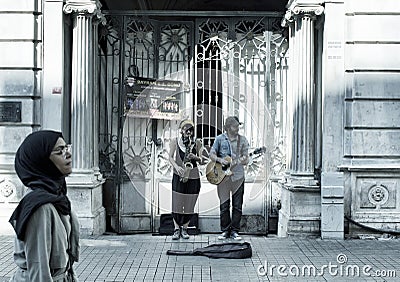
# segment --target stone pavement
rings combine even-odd
[[[153,236],[149,234],[138,234],[136,235],[105,235],[93,237],[86,237],[81,240],[81,254],[80,261],[75,264],[75,269],[80,281],[350,281],[398,281],[400,277],[400,239],[374,240],[349,239],[345,240],[324,240],[314,237],[298,237],[280,238],[272,235],[264,236],[256,236],[244,235],[243,239],[251,243],[253,250],[253,258],[245,259],[212,259],[201,256],[170,256],[165,254],[168,249],[181,250],[190,250],[218,242],[216,234],[204,234],[193,236],[188,240],[173,241],[167,236]],[[13,247],[13,236],[0,235],[0,281],[8,281],[15,268],[12,257]]]

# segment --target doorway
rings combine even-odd
[[[99,86],[100,124],[100,168],[107,180],[103,193],[107,216],[108,228],[120,233],[145,232],[157,232],[160,215],[171,211],[171,186],[172,170],[168,160],[168,150],[170,142],[177,134],[177,129],[180,118],[191,118],[195,123],[197,138],[202,139],[205,149],[202,156],[207,160],[209,150],[216,136],[222,132],[223,121],[227,115],[237,115],[244,124],[239,131],[249,139],[251,151],[263,146],[267,148],[267,154],[254,155],[246,170],[245,195],[243,209],[242,231],[259,235],[274,231],[276,222],[270,220],[277,216],[278,191],[271,180],[276,173],[271,165],[277,142],[282,108],[282,101],[276,97],[275,84],[275,45],[271,43],[274,36],[282,32],[279,26],[280,18],[269,16],[225,17],[221,16],[212,18],[197,15],[157,16],[108,13],[107,25],[101,29],[99,46],[100,52],[99,66],[100,76]],[[166,114],[161,111],[150,115],[137,111],[133,114],[127,110],[127,86],[130,78],[141,79],[153,84],[159,82],[176,82],[180,85],[173,97],[179,108],[178,113]],[[216,187],[207,182],[204,174],[206,165],[201,165],[202,186],[196,210],[199,214],[199,228],[204,232],[219,232],[219,206]]]

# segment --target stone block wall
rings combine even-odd
[[[0,52],[0,173],[0,207],[2,211],[0,215],[1,232],[8,232],[12,227],[6,223],[11,212],[23,194],[24,187],[15,174],[14,167],[14,158],[16,150],[27,134],[31,133],[34,128],[41,124],[40,116],[42,79],[43,61],[42,50],[43,42],[42,29],[43,21],[42,0],[2,0],[0,7]]]
[[[14,159],[16,150],[27,135],[38,129],[50,129],[62,131],[68,143],[69,135],[68,129],[69,111],[69,92],[65,91],[68,80],[63,78],[70,63],[64,61],[65,56],[64,47],[68,48],[65,27],[69,23],[64,19],[63,8],[64,2],[60,0],[2,0],[0,8],[0,131],[0,226],[8,230],[10,226],[7,221],[12,211],[24,194],[25,188],[16,175],[14,168]]]
[[[345,64],[345,77],[346,81],[345,102],[344,139],[343,145],[344,151],[343,167],[345,174],[345,214],[358,222],[371,227],[387,230],[400,229],[400,205],[398,187],[400,179],[400,147],[399,143],[400,131],[400,55],[400,32],[396,27],[400,22],[400,1],[390,0],[386,1],[384,6],[380,0],[347,0],[345,4],[346,25]],[[368,231],[356,229],[350,223],[350,233]]]

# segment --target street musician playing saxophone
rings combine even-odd
[[[199,172],[197,164],[201,159],[202,144],[200,140],[194,140],[194,123],[190,120],[186,119],[181,121],[179,128],[180,136],[172,140],[170,144],[169,160],[173,168],[172,189],[172,212],[175,231],[171,239],[177,240],[181,237],[185,239],[189,238],[187,231],[188,226],[191,218],[194,213],[194,209],[200,190],[201,185]]]

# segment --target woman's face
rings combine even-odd
[[[193,136],[194,130],[192,126],[186,126],[182,128],[182,134],[184,137],[191,138]]]
[[[57,141],[51,153],[49,158],[63,175],[65,176],[69,175],[72,171],[72,161],[71,156],[72,158],[71,151],[71,146],[66,144],[66,143],[63,138],[60,137]]]
[[[181,130],[182,137],[183,143],[186,145],[184,146],[188,146],[190,143],[191,142],[194,131],[192,126],[184,126]]]

